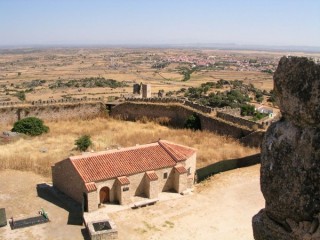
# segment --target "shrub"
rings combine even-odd
[[[253,116],[255,113],[255,107],[251,105],[247,104],[245,104],[241,106],[241,115],[244,116]]]
[[[86,151],[92,144],[92,142],[90,138],[90,136],[86,135],[84,135],[82,136],[75,141],[75,145],[76,145],[78,150],[82,151]]]
[[[185,126],[186,128],[196,130],[201,130],[201,122],[199,116],[197,114],[194,114],[190,115],[186,121]]]
[[[46,133],[49,131],[49,127],[48,127],[44,125],[42,120],[38,118],[34,117],[29,117],[22,119],[14,123],[14,125],[12,129],[12,131],[22,133],[33,136],[41,135],[42,133]]]
[[[26,100],[26,96],[24,91],[20,91],[16,93],[15,96],[18,97],[19,100],[21,101],[25,101]]]

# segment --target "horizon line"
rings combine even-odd
[[[104,47],[115,48],[119,47],[120,48],[193,48],[206,49],[229,50],[249,50],[270,51],[274,50],[281,51],[299,51],[316,52],[320,52],[320,46],[291,45],[277,45],[255,44],[224,43],[148,43],[85,43],[46,43],[42,44],[38,43],[36,44],[6,44],[0,45],[0,49],[6,50],[21,49],[35,49],[42,48],[40,49],[51,48],[80,48],[84,47],[87,48]]]

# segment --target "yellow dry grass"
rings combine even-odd
[[[51,172],[51,165],[72,155],[82,154],[75,149],[74,141],[83,134],[91,135],[94,146],[89,150],[100,151],[120,146],[123,147],[135,146],[137,144],[144,144],[157,141],[159,138],[192,147],[198,149],[197,168],[222,160],[242,157],[257,153],[258,149],[245,147],[240,144],[234,139],[221,136],[208,132],[193,131],[184,129],[173,129],[150,122],[145,123],[133,122],[126,122],[109,118],[98,118],[90,120],[77,120],[50,122],[45,123],[50,127],[50,132],[41,136],[35,137],[25,137],[18,140],[1,146],[0,157],[0,169],[13,169],[36,172],[45,176],[49,176]],[[9,126],[0,126],[1,131],[11,128]]]

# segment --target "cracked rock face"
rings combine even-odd
[[[320,239],[320,156],[320,66],[306,58],[291,57],[289,58],[283,57],[280,61],[274,76],[277,99],[283,118],[269,127],[263,140],[261,152],[261,189],[266,202],[266,207],[253,217],[253,232],[256,240],[273,239]]]

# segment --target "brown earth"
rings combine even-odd
[[[161,202],[155,205],[135,210],[126,210],[110,214],[110,216],[118,226],[119,234],[119,239],[221,239],[226,240],[230,239],[247,240],[253,239],[251,221],[252,215],[264,206],[264,202],[259,185],[259,174],[260,164],[251,167],[234,170],[216,175],[210,179],[196,185],[194,194],[173,200]],[[0,206],[6,208],[7,218],[13,217],[18,218],[35,216],[42,206],[48,212],[51,222],[22,229],[11,230],[8,226],[0,228],[0,239],[84,239],[82,232],[85,226],[67,225],[69,213],[64,209],[37,196],[36,185],[51,180],[30,172],[25,172],[10,170],[0,171]]]

